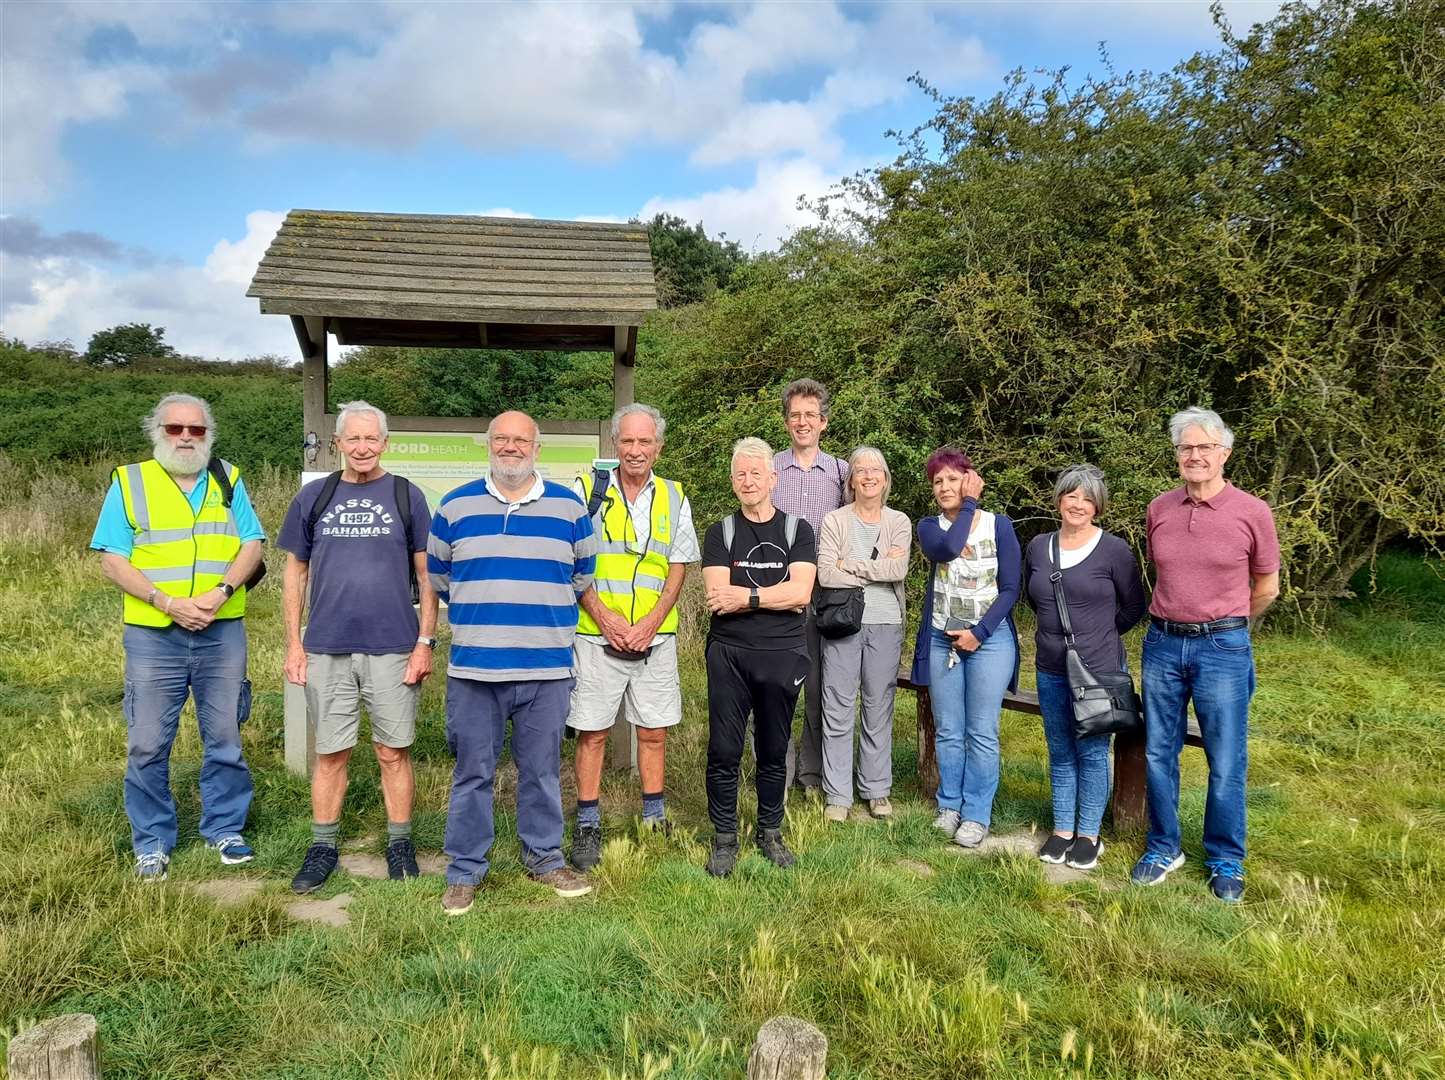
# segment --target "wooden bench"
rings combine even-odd
[[[1114,773],[1110,810],[1115,831],[1120,832],[1143,828],[1146,824],[1146,763],[1144,738],[1140,736],[1117,736],[1113,741]],[[924,794],[930,798],[936,794],[939,776],[935,752],[935,727],[928,687],[914,683],[906,673],[899,673],[897,688],[915,691],[917,703],[918,739],[918,771]],[[1002,707],[1037,716],[1041,715],[1037,692],[1022,690],[1016,692],[1005,691]],[[1185,741],[1186,746],[1203,747],[1203,742],[1196,721],[1191,717]]]

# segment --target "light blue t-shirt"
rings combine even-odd
[[[113,553],[129,559],[134,549],[134,531],[126,514],[122,493],[118,480],[113,479],[104,501],[90,545],[91,549]],[[249,499],[243,479],[238,478],[233,491],[231,510],[234,516],[241,543],[267,538]],[[204,501],[208,485],[211,481],[209,474],[204,472],[187,497],[194,513],[199,513]]]

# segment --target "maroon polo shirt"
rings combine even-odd
[[[1280,570],[1280,550],[1272,511],[1266,502],[1227,483],[1223,490],[1210,499],[1195,502],[1183,486],[1156,497],[1146,511],[1148,554],[1156,569],[1156,579],[1149,610],[1152,615],[1172,621],[1196,623],[1249,614],[1251,580]]]

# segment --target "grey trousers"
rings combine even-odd
[[[786,761],[786,786],[790,791],[795,781],[806,788],[819,788],[822,784],[823,761],[822,756],[823,711],[822,674],[824,662],[821,636],[818,631],[814,606],[810,603],[805,610],[805,633],[810,666],[801,697],[803,705],[804,719],[796,744],[790,740]]]
[[[891,760],[895,693],[904,631],[902,624],[865,624],[858,633],[844,638],[822,640],[825,675],[822,688],[822,784],[828,805],[852,805],[855,779],[858,797],[863,800],[883,798],[891,794],[892,776]],[[862,703],[856,769],[854,759],[855,706],[859,698],[860,683]]]

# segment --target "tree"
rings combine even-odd
[[[737,243],[729,240],[722,233],[716,241],[708,237],[701,222],[691,226],[681,217],[659,213],[646,224],[658,287],[660,307],[671,308],[701,301],[713,292],[728,287],[734,272],[748,260]]]
[[[175,349],[164,341],[165,329],[145,323],[130,323],[95,332],[90,339],[85,355],[86,362],[95,367],[128,367],[138,359],[171,358],[178,355]]]

